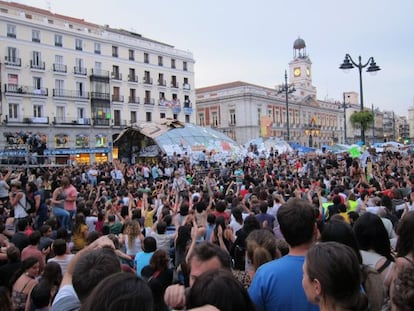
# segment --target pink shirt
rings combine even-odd
[[[76,200],[78,193],[78,192],[74,186],[73,185],[69,185],[68,187],[64,189],[65,195],[66,193],[66,198],[64,204],[64,206],[65,210],[69,211],[73,211],[76,210]]]

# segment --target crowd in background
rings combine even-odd
[[[172,308],[202,308],[209,310],[376,310],[413,310],[414,299],[414,158],[408,155],[370,152],[369,156],[362,159],[343,154],[306,155],[270,153],[266,156],[248,156],[237,161],[219,163],[209,154],[204,153],[196,163],[185,155],[163,156],[133,164],[119,162],[81,166],[4,169],[0,175],[0,300],[12,310],[114,310],[124,304],[141,310],[168,310]]]

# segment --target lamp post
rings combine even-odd
[[[289,107],[288,94],[292,93],[296,91],[293,84],[288,84],[287,79],[287,72],[285,69],[285,77],[284,75],[285,80],[284,84],[280,85],[278,90],[277,93],[279,94],[285,92],[286,106],[286,116],[287,136],[287,140],[289,143],[290,139],[290,133],[289,114]]]
[[[372,107],[373,121],[372,132],[373,140],[373,144],[375,144],[375,115],[374,106],[372,103]]]
[[[344,143],[347,144],[347,126],[346,113],[346,109],[350,107],[349,103],[346,103],[346,92],[343,92],[343,103],[337,108],[343,108],[344,126]],[[351,96],[347,95],[348,98]]]
[[[366,63],[364,65],[362,62],[361,56],[358,57],[358,63],[355,62],[349,54],[346,54],[343,62],[340,66],[339,68],[345,70],[353,69],[354,67],[358,68],[359,72],[360,100],[360,110],[363,111],[364,109],[363,98],[362,75],[362,69],[368,66],[367,71],[373,73],[378,71],[382,69],[378,66],[376,64],[373,57],[370,57]],[[365,131],[361,123],[361,139],[363,143],[364,145],[365,143]]]

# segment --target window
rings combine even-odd
[[[129,91],[129,103],[136,103],[136,89],[131,88]]]
[[[199,125],[201,126],[205,126],[205,117],[204,113],[199,113],[198,117]]]
[[[162,56],[158,56],[158,64],[159,66],[163,66],[163,57]]]
[[[82,82],[76,82],[76,95],[80,97],[84,97],[85,95],[84,87],[84,83]]]
[[[63,39],[62,35],[55,34],[54,38],[55,42],[55,46],[60,47],[64,46],[63,45]]]
[[[175,59],[171,59],[171,68],[175,69],[176,68]]]
[[[35,42],[40,43],[40,31],[38,30],[32,30],[32,42]]]
[[[7,24],[7,37],[12,38],[16,38],[16,26],[11,24]]]
[[[129,50],[128,52],[129,56],[129,60],[134,61],[135,59],[134,50],[130,49]]]
[[[19,105],[16,103],[9,103],[9,106],[8,119],[13,120],[17,120],[18,118]]]
[[[101,54],[101,44],[99,43],[94,43],[94,53],[97,54]]]
[[[112,56],[114,57],[118,57],[118,47],[116,46],[112,46]]]
[[[55,82],[55,88],[54,95],[58,96],[62,96],[64,92],[64,80],[58,79],[56,79]]]
[[[146,112],[146,120],[147,122],[151,122],[152,120],[152,113],[150,112]]]
[[[235,109],[230,109],[229,111],[230,121],[229,119],[230,125],[236,125],[236,113]]]
[[[65,120],[65,107],[63,106],[57,106],[56,109],[56,120],[57,122],[61,122]]]
[[[190,123],[190,115],[185,115],[185,123]]]
[[[121,80],[121,76],[119,70],[119,66],[113,65],[112,72],[112,78],[117,80]]]
[[[217,111],[213,111],[211,114],[211,121],[212,119],[211,126],[214,127],[218,127],[219,124]]]
[[[75,66],[74,70],[75,74],[85,74],[86,76],[86,69],[84,67],[84,60],[80,58],[76,58],[75,61]]]
[[[121,114],[120,110],[115,109],[114,112],[114,125],[116,126],[120,126],[121,124]]]
[[[183,81],[184,79],[183,84],[183,89],[188,90],[190,90],[190,85],[188,81],[189,81],[188,78],[184,78]]]
[[[160,119],[165,119],[166,118],[166,114],[163,112],[161,113],[160,114]]]
[[[83,43],[81,39],[75,39],[75,49],[81,51],[83,50],[83,46],[82,42]]]
[[[7,89],[8,91],[17,92],[19,87],[18,82],[18,75],[16,74],[8,74],[8,80]]]
[[[144,53],[144,63],[147,63],[148,65],[149,61],[149,54],[148,53]]]
[[[164,79],[164,75],[163,73],[159,73],[158,78],[158,85],[161,86],[165,86],[166,84],[165,80]]]
[[[136,111],[131,111],[130,114],[130,122],[132,123],[136,123],[137,121],[137,115]]]
[[[183,71],[187,71],[188,70],[187,66],[187,62],[184,61],[183,64]]]
[[[42,69],[42,63],[41,56],[41,52],[37,51],[33,51],[32,53],[31,68]],[[43,68],[44,70],[44,67]]]
[[[135,69],[133,68],[129,68],[128,81],[133,82],[137,82],[138,80],[138,79],[135,74]]]
[[[33,88],[39,90],[41,89],[42,85],[42,81],[41,77],[33,77]]]
[[[159,92],[159,99],[161,100],[165,100],[165,93],[163,92]]]
[[[77,110],[77,115],[78,119],[84,119],[85,117],[85,109],[82,107],[78,107]]]
[[[184,106],[185,108],[189,108],[191,107],[191,103],[190,99],[188,95],[185,95],[184,98]]]
[[[177,81],[176,75],[175,77],[174,74],[171,78],[171,87],[176,88],[178,88]]]
[[[148,84],[152,84],[151,78],[150,76],[150,72],[148,71],[144,71],[144,83]]]
[[[42,105],[34,104],[33,107],[33,117],[41,117],[43,116],[42,111],[43,111],[43,107]]]
[[[11,47],[7,47],[7,51],[6,62],[7,64],[19,66],[21,65],[21,61],[19,57],[18,59],[18,52],[17,48]]]

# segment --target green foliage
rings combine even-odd
[[[365,130],[367,130],[369,126],[373,124],[374,120],[374,115],[372,111],[370,110],[363,110],[361,111],[355,112],[351,115],[350,119],[351,123],[354,128],[358,126]]]

